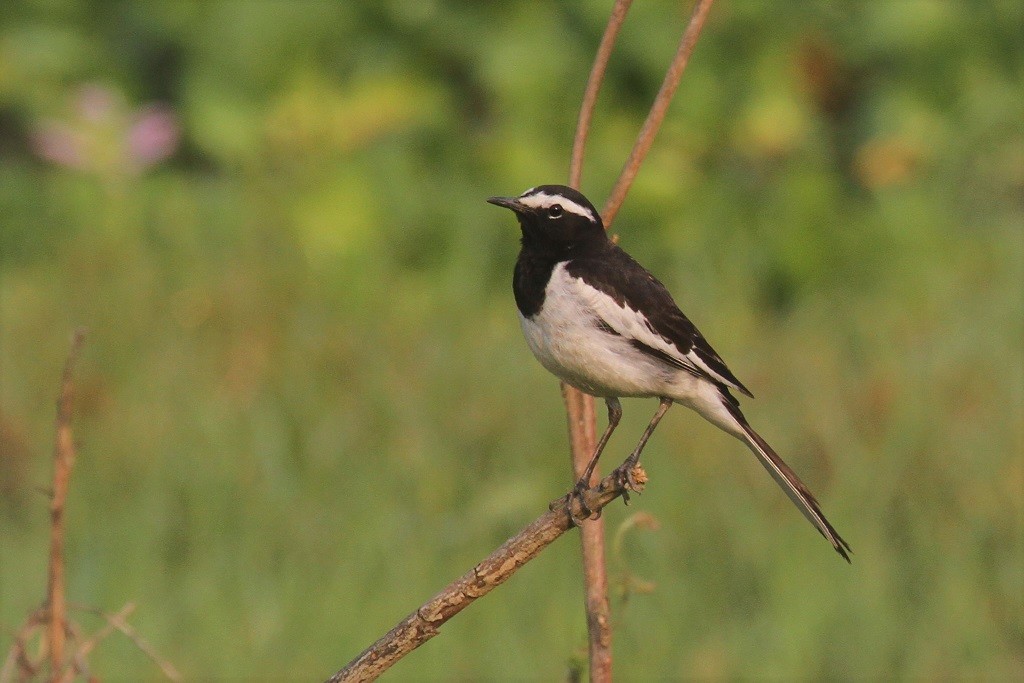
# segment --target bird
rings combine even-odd
[[[601,215],[582,193],[565,185],[538,185],[515,197],[491,196],[487,202],[513,211],[521,229],[521,248],[513,271],[513,292],[522,331],[530,350],[543,367],[568,384],[607,403],[608,425],[573,493],[581,498],[599,459],[622,416],[621,398],[659,398],[659,406],[633,451],[614,472],[625,492],[638,489],[632,474],[644,447],[668,409],[675,403],[685,405],[722,430],[746,444],[796,506],[848,563],[851,549],[827,519],[807,486],[747,421],[732,391],[753,398],[693,323],[681,311],[664,285],[608,237]]]

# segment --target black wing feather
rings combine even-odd
[[[753,397],[750,391],[738,380],[696,327],[681,311],[664,285],[623,250],[608,241],[605,248],[592,255],[586,255],[570,260],[566,267],[569,274],[582,279],[617,302],[634,310],[643,312],[654,332],[672,344],[683,354],[693,351],[710,369],[745,395]],[[686,371],[695,370],[716,384],[720,381],[697,367]],[[665,354],[644,345],[643,350],[650,349],[653,355],[664,361]],[[673,359],[672,365],[679,366]]]

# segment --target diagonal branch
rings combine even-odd
[[[627,161],[622,170],[602,213],[606,229],[611,225],[618,212],[661,125],[712,6],[714,0],[697,0],[675,56],[666,74],[661,87]]]
[[[552,502],[550,510],[506,542],[485,559],[409,615],[391,630],[329,679],[329,683],[348,683],[374,680],[401,658],[437,634],[441,626],[478,598],[488,593],[509,578],[522,566],[531,560],[573,526],[567,505],[567,496]],[[583,504],[596,514],[624,492],[623,483],[614,475],[610,475],[583,494]],[[583,514],[580,498],[572,497],[572,517],[580,518]],[[646,474],[638,465],[632,472],[641,489],[646,480]]]

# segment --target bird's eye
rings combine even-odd
[[[562,216],[563,212],[563,207],[558,204],[554,204],[548,208],[548,213],[551,218],[558,218]]]

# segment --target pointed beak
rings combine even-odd
[[[486,201],[492,204],[510,209],[518,214],[526,211],[526,207],[520,203],[519,199],[515,197],[489,197]]]

